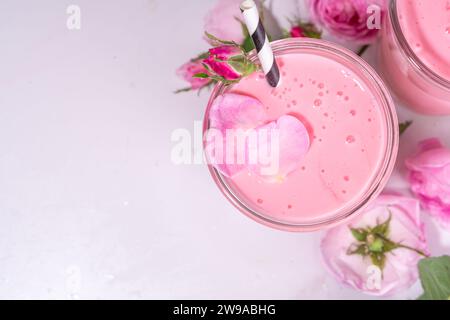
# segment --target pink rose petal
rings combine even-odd
[[[261,125],[267,120],[267,116],[264,107],[260,101],[249,96],[231,93],[226,93],[216,98],[210,110],[210,127],[220,129],[218,130],[235,129],[239,128],[242,129],[250,129]]]
[[[226,156],[227,140],[226,138],[227,130],[238,129],[246,130],[253,129],[267,121],[267,116],[264,108],[260,101],[254,98],[244,95],[230,93],[226,93],[216,98],[211,107],[209,115],[210,127],[215,129],[222,134],[221,144],[215,146],[211,145],[214,141],[207,142],[206,153],[207,157],[210,163],[214,165],[220,172],[226,176],[231,177],[245,169],[247,161],[247,154],[238,154],[236,148],[232,157],[235,161],[232,163],[226,164]],[[238,156],[242,156],[245,163],[237,163]],[[246,149],[240,152],[246,152]]]
[[[223,46],[212,48],[209,50],[209,54],[216,57],[218,59],[223,60],[227,60],[232,57],[235,56],[242,55],[242,51],[237,47],[229,45],[223,45]]]
[[[274,157],[270,156],[266,159],[270,162],[254,164],[250,166],[251,171],[269,180],[281,182],[292,172],[299,168],[301,161],[308,150],[310,145],[310,139],[307,129],[301,121],[295,117],[288,115],[283,115],[276,122],[272,122],[257,129],[260,132],[264,130],[270,134],[258,140],[258,150],[267,150],[269,155],[273,155]],[[270,132],[276,133],[279,141],[273,141]],[[278,150],[272,150],[272,142],[278,143]]]

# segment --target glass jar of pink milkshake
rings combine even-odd
[[[269,87],[262,72],[256,72],[231,86],[217,85],[213,91],[204,117],[204,134],[214,127],[212,114],[217,106],[217,101],[232,93],[257,99],[265,109],[265,123],[288,117],[301,122],[306,129],[309,142],[308,150],[288,175],[274,177],[267,179],[245,168],[232,175],[226,174],[215,165],[210,164],[209,169],[214,181],[225,196],[236,208],[249,217],[265,225],[281,230],[301,232],[318,230],[341,223],[360,212],[376,198],[385,186],[393,169],[397,155],[399,135],[398,123],[394,105],[387,88],[373,69],[355,54],[334,44],[319,40],[295,38],[272,42],[273,50],[280,70],[281,80],[277,88]]]
[[[381,74],[396,96],[409,107],[420,113],[431,115],[450,115],[450,0],[392,0],[390,4],[389,15],[385,21],[381,32],[382,34],[378,57],[379,57],[378,66]]]

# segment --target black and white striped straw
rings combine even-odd
[[[240,8],[242,12],[246,26],[253,41],[264,73],[267,81],[272,87],[277,87],[280,81],[280,73],[268,38],[260,18],[258,8],[253,0],[246,0],[241,3]]]

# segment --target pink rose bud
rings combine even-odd
[[[309,38],[313,38],[320,39],[322,34],[322,32],[312,23],[306,23],[299,21],[297,21],[295,25],[292,26],[290,31],[285,34],[285,37],[298,38],[305,38],[303,37]]]
[[[208,70],[211,74],[220,78],[220,80],[230,81],[232,82],[237,80],[252,73],[256,68],[254,64],[250,62],[239,47],[231,45],[225,45],[219,47],[213,48],[209,50],[209,56],[202,62],[207,66]]]
[[[323,238],[321,245],[322,256],[326,266],[338,281],[347,286],[367,294],[378,296],[392,295],[410,287],[418,280],[418,262],[428,254],[427,244],[424,232],[424,226],[420,219],[420,205],[416,199],[392,195],[382,195],[364,212],[349,222],[350,224],[336,227],[328,231]]]
[[[309,5],[311,16],[315,22],[321,25],[332,34],[342,39],[354,41],[365,44],[371,43],[376,37],[382,25],[374,25],[381,20],[385,14],[387,4],[385,0],[309,0]]]
[[[416,155],[406,160],[406,165],[410,172],[410,178],[411,190],[417,196],[420,201],[422,206],[427,209],[431,216],[435,218],[445,227],[450,231],[450,150],[444,147],[438,139],[434,138],[423,141],[419,144],[420,150]]]
[[[207,73],[207,71],[201,63],[200,59],[199,61],[190,61],[181,66],[176,72],[178,76],[182,79],[186,81],[190,84],[190,87],[185,89],[186,90],[190,89],[191,90],[196,90],[201,88],[207,85],[211,82],[211,79],[203,78],[196,78],[192,76],[201,73]]]
[[[300,26],[293,26],[290,31],[290,35],[292,38],[305,37],[303,30]]]

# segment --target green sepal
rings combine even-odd
[[[363,229],[359,228],[360,229],[350,228],[352,234],[354,238],[358,241],[362,242],[366,240],[367,235],[367,231]]]
[[[411,121],[406,121],[404,122],[399,124],[399,134],[402,135],[406,132],[407,129],[411,126],[413,122]]]
[[[196,78],[206,79],[210,77],[208,74],[204,73],[198,73],[196,74],[191,77]]]

